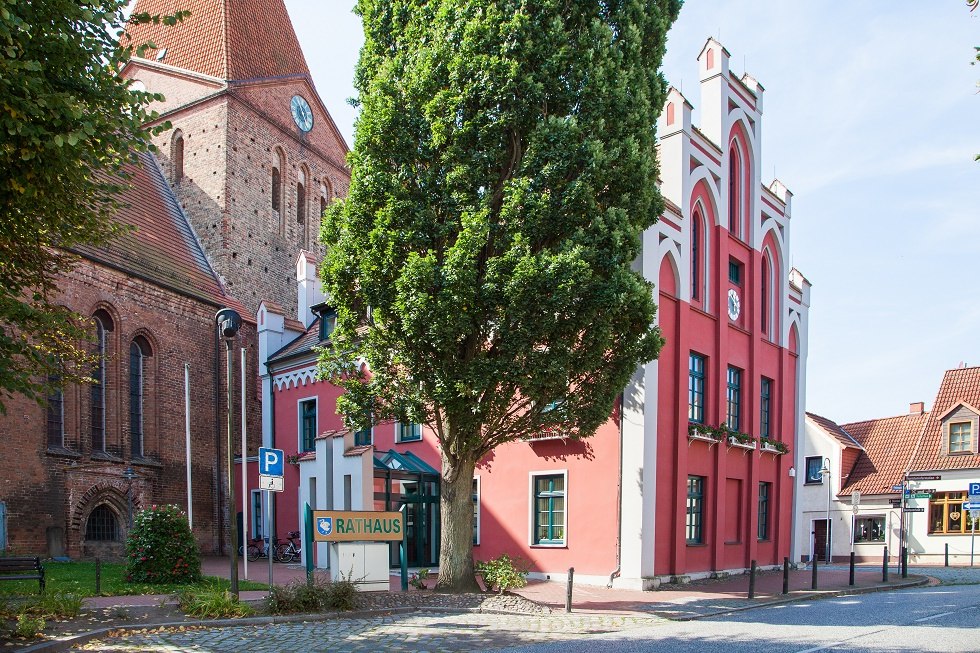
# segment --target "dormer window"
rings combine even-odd
[[[954,422],[949,424],[948,449],[949,453],[953,454],[958,453],[972,453],[972,424],[969,422]]]
[[[319,340],[322,341],[329,339],[334,330],[336,329],[337,319],[336,311],[332,310],[326,310],[321,316],[319,328]]]

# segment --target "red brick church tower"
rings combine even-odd
[[[321,213],[332,198],[345,195],[349,184],[345,142],[318,95],[283,0],[138,0],[133,11],[164,15],[185,8],[191,14],[175,27],[145,24],[132,29],[133,42],[155,45],[125,67],[124,75],[166,98],[155,106],[161,123],[169,120],[173,128],[157,138],[158,157],[211,262],[222,277],[229,292],[241,300],[253,315],[262,299],[279,303],[288,315],[295,315],[297,302],[295,266],[300,249],[319,255],[318,233]]]

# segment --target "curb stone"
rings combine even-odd
[[[675,616],[657,614],[668,620],[681,622],[692,621],[766,607],[808,600],[816,600],[821,599],[889,591],[933,584],[936,580],[929,577],[923,577],[913,581],[887,586],[877,586],[861,588],[850,588],[842,590],[824,591],[805,590],[800,594],[795,595],[791,594],[783,598],[779,598],[751,605],[726,608],[703,614]]]

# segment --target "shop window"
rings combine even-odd
[[[966,499],[965,492],[948,492],[946,493],[934,493],[929,503],[929,534],[958,534],[971,533],[975,527],[980,527],[980,515],[963,510],[963,504]]]
[[[885,541],[885,517],[882,515],[868,516],[856,517],[854,523],[854,543],[872,543]]]

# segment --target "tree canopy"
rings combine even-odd
[[[349,196],[329,210],[321,235],[328,248],[322,274],[329,300],[338,311],[338,325],[320,368],[347,389],[339,404],[352,426],[394,418],[426,424],[437,436],[442,454],[440,586],[450,590],[473,587],[471,485],[474,465],[498,445],[551,429],[573,438],[590,437],[605,420],[636,367],[657,357],[661,344],[650,284],[635,269],[643,230],[655,223],[663,208],[657,185],[655,121],[665,100],[666,85],[659,72],[668,30],[679,10],[679,0],[437,0],[359,0],[366,38],[355,77],[361,109],[350,159],[352,174]],[[370,375],[351,374],[354,357],[368,361]]]
[[[120,45],[128,0],[46,0],[42,2],[0,0],[0,171],[0,342],[0,412],[5,411],[5,401],[14,392],[42,400],[49,381],[83,380],[87,374],[83,321],[68,309],[55,303],[55,275],[73,265],[72,248],[80,244],[103,245],[123,228],[110,218],[124,180],[121,168],[136,152],[150,148],[149,135],[141,126],[156,115],[147,112],[147,104],[158,96],[130,88],[119,72],[135,50],[131,44]],[[131,16],[132,21],[163,21],[171,24],[183,15],[165,17]]]

